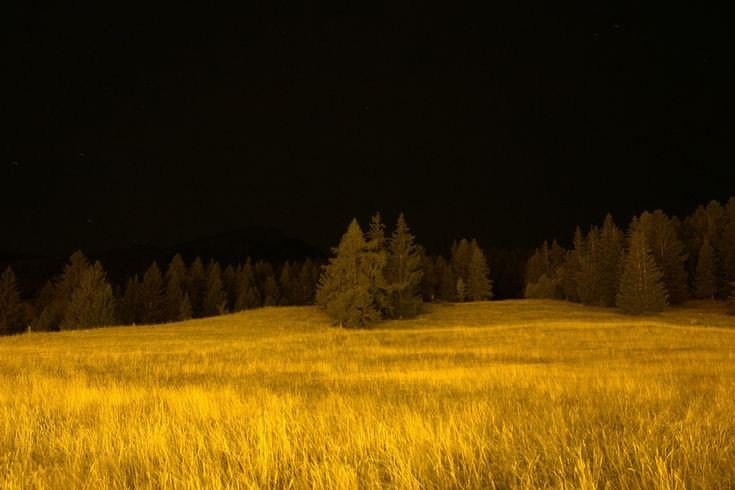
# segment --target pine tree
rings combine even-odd
[[[237,298],[235,304],[236,311],[240,311],[248,309],[252,309],[261,306],[261,302],[259,292],[255,281],[254,270],[250,259],[248,258],[245,265],[238,269]]]
[[[420,311],[422,304],[420,293],[421,279],[423,274],[421,270],[422,251],[415,243],[415,238],[411,232],[402,213],[398,217],[395,230],[388,241],[387,248],[387,261],[385,269],[385,278],[390,298],[390,304],[385,316],[396,318],[406,318],[416,316]]]
[[[641,230],[633,230],[630,239],[629,251],[626,255],[619,291],[616,297],[616,306],[628,314],[642,314],[662,311],[667,306],[667,296],[663,282],[663,276],[647,246],[645,235]]]
[[[425,302],[434,302],[438,297],[440,279],[437,273],[435,262],[431,257],[422,252],[422,256],[421,269],[423,273],[421,284],[421,296]]]
[[[57,295],[53,281],[49,280],[44,285],[35,301],[35,311],[38,312],[31,321],[31,326],[33,331],[47,331],[51,329],[51,325],[49,323],[49,312],[48,308],[54,303]]]
[[[577,274],[577,291],[581,303],[587,305],[594,305],[599,303],[600,289],[598,267],[599,254],[600,230],[596,227],[592,227],[586,235],[584,253],[581,258],[581,266]]]
[[[725,224],[723,229],[720,247],[720,263],[722,272],[723,296],[728,296],[730,292],[729,287],[735,279],[735,197],[731,197],[728,201],[725,208]]]
[[[189,300],[191,304],[192,312],[192,317],[199,317],[203,316],[203,306],[204,294],[207,282],[207,274],[201,258],[197,257],[189,268],[185,284]]]
[[[163,317],[164,321],[181,321],[191,317],[191,305],[184,284],[186,276],[186,266],[181,256],[177,254],[172,258],[165,275],[164,280]]]
[[[222,275],[223,290],[225,291],[226,303],[225,308],[229,311],[234,311],[234,307],[237,295],[237,280],[235,268],[231,265],[227,265],[227,267],[223,270]]]
[[[316,299],[318,305],[327,312],[336,325],[354,327],[364,326],[379,320],[381,316],[372,294],[375,284],[370,281],[378,267],[382,266],[376,262],[376,254],[371,252],[357,220],[353,219],[338,246],[333,250],[334,255],[329,261],[320,279]]]
[[[264,300],[264,306],[275,306],[281,303],[281,292],[279,288],[278,283],[273,276],[267,277],[263,288]]]
[[[470,259],[467,283],[466,288],[467,296],[470,301],[482,301],[492,298],[492,284],[489,278],[489,269],[486,256],[475,239],[470,242]]]
[[[585,241],[580,227],[577,227],[573,239],[573,249],[568,252],[563,266],[560,267],[559,276],[562,293],[567,300],[575,302],[579,302],[578,283],[578,276],[582,268],[585,254]]]
[[[83,272],[78,285],[73,291],[71,300],[65,311],[60,327],[63,330],[78,329],[114,325],[116,321],[115,313],[116,307],[112,289],[106,278],[106,274],[98,261]]]
[[[254,266],[254,272],[257,286],[259,290],[260,296],[264,302],[267,295],[265,289],[266,282],[269,277],[275,277],[275,272],[271,264],[260,259]]]
[[[731,288],[731,292],[729,298],[729,310],[731,314],[735,314],[735,281],[734,281],[730,284]]]
[[[144,274],[142,282],[137,290],[137,297],[140,310],[140,322],[144,324],[154,324],[163,321],[165,313],[163,278],[157,263],[154,261]]]
[[[663,274],[663,279],[668,295],[671,304],[682,304],[688,297],[688,277],[685,264],[687,259],[684,245],[679,238],[672,222],[667,215],[659,209],[652,213],[644,212],[639,219],[638,224],[644,234],[658,266]]]
[[[227,300],[225,291],[223,289],[221,267],[218,262],[211,260],[207,268],[206,275],[206,282],[202,305],[202,311],[204,316],[213,316],[225,314]]]
[[[369,274],[368,282],[371,284],[369,293],[382,316],[390,317],[394,306],[391,288],[385,275],[388,266],[389,242],[386,238],[385,233],[385,225],[383,224],[381,214],[378,212],[372,216],[368,232],[366,236],[366,249],[365,253],[368,260],[365,262],[372,264]]]
[[[456,284],[456,299],[458,302],[462,302],[466,301],[467,297],[467,293],[465,283],[462,277],[458,277]]]
[[[20,332],[24,328],[25,318],[23,306],[21,299],[14,272],[8,266],[0,277],[0,335]]]
[[[614,224],[612,216],[608,214],[605,219],[603,226],[600,233],[600,250],[597,271],[599,275],[599,283],[600,287],[599,296],[599,304],[603,306],[614,306],[616,303],[616,296],[620,284],[623,262],[623,251],[624,237],[622,231]]]
[[[717,285],[715,273],[715,262],[714,251],[708,240],[705,239],[699,252],[696,270],[694,288],[694,295],[698,298],[707,298],[714,299],[717,292]]]
[[[441,301],[452,302],[457,301],[456,288],[457,278],[452,268],[441,255],[436,259],[436,269],[439,280],[438,297]]]
[[[292,266],[288,260],[282,265],[278,283],[278,288],[280,292],[280,296],[278,300],[278,304],[285,305],[294,305],[298,304],[297,293],[297,287],[294,280],[292,278],[292,271],[297,271],[296,265]]]
[[[123,324],[128,325],[134,324],[140,322],[140,303],[138,297],[139,281],[137,275],[128,279],[123,297],[119,305],[118,315]]]
[[[469,271],[469,267],[471,256],[471,251],[469,242],[463,238],[460,242],[452,245],[451,265],[457,278],[461,278],[465,284],[467,283]]]
[[[315,295],[316,285],[317,271],[312,261],[307,258],[301,268],[298,279],[299,295],[299,304],[305,304],[303,305],[313,304]]]

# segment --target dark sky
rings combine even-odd
[[[712,2],[686,10],[669,4],[666,11],[643,11],[638,2],[619,2],[617,10],[594,9],[589,1],[561,8],[556,2],[487,2],[504,5],[485,10],[430,10],[418,1],[401,8],[371,1],[363,8],[293,2],[249,2],[242,11],[113,9],[103,1],[96,11],[73,11],[66,7],[8,12],[2,115],[7,123],[0,162],[1,250],[40,253],[65,251],[71,247],[106,248],[149,242],[166,245],[247,225],[266,224],[325,248],[335,243],[353,215],[365,222],[373,211],[381,209],[390,221],[402,209],[419,239],[435,251],[443,251],[454,237],[477,237],[485,247],[533,246],[542,238],[568,238],[576,224],[599,223],[608,210],[625,223],[633,212],[660,207],[673,213],[686,213],[697,204],[735,194],[733,99],[735,69],[729,17]]]

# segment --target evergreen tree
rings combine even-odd
[[[456,276],[462,279],[465,284],[467,283],[469,272],[469,266],[471,258],[471,251],[469,242],[465,239],[461,239],[459,243],[453,244],[451,252],[451,265]]]
[[[385,232],[385,225],[383,224],[381,214],[378,212],[372,216],[366,239],[366,249],[365,253],[368,260],[365,262],[373,265],[369,272],[369,276],[368,280],[371,285],[369,293],[372,297],[375,304],[382,316],[391,317],[394,304],[394,299],[392,295],[391,287],[385,275],[388,264],[388,250],[389,240],[386,239]]]
[[[0,335],[16,333],[22,331],[24,327],[25,319],[24,311],[15,275],[11,268],[8,266],[0,277]]]
[[[725,208],[725,223],[720,244],[720,262],[722,273],[723,296],[729,296],[729,286],[735,279],[735,197],[731,197],[728,201]]]
[[[600,284],[598,270],[600,231],[598,227],[592,227],[584,240],[585,246],[581,261],[580,267],[577,273],[577,293],[581,303],[587,305],[591,305],[598,304],[600,296]]]
[[[60,327],[63,330],[78,329],[112,325],[116,324],[115,311],[116,307],[112,289],[106,278],[106,274],[98,261],[83,272],[78,284],[72,294],[71,300],[65,311]]]
[[[714,251],[708,240],[705,239],[699,252],[696,270],[694,289],[694,295],[698,298],[707,298],[714,299],[717,292],[717,285],[715,273],[715,262]]]
[[[57,296],[56,290],[53,281],[50,280],[45,283],[38,296],[35,302],[35,312],[37,312],[31,322],[31,327],[33,331],[49,331],[52,327],[49,323],[49,309],[54,302]]]
[[[435,261],[429,256],[422,252],[421,271],[422,269],[421,296],[425,302],[433,302],[438,298],[440,278],[437,273],[437,269],[435,265]]]
[[[646,240],[659,268],[663,274],[663,279],[668,295],[671,304],[682,304],[688,297],[688,277],[685,264],[687,259],[684,245],[679,238],[672,222],[663,211],[657,210],[652,213],[644,212],[639,219],[638,224],[645,235]]]
[[[204,294],[207,283],[207,274],[201,258],[197,257],[189,268],[185,285],[188,297],[191,304],[192,312],[192,317],[199,317],[203,316],[203,308]]]
[[[623,264],[624,238],[622,231],[614,224],[612,216],[608,214],[605,219],[603,226],[600,233],[600,251],[597,266],[597,271],[599,275],[600,286],[599,297],[599,304],[603,306],[615,306],[617,293],[619,287]]]
[[[663,276],[647,246],[645,235],[641,230],[633,230],[630,239],[629,249],[626,256],[619,291],[616,297],[616,304],[620,309],[629,314],[655,313],[663,310],[667,304],[667,296],[663,282]]]
[[[206,283],[202,306],[202,311],[205,316],[213,316],[225,314],[227,300],[225,291],[223,289],[221,267],[218,262],[211,260],[207,268],[206,275]]]
[[[237,298],[235,304],[236,311],[240,311],[248,309],[252,309],[261,306],[261,301],[254,274],[254,269],[250,259],[248,258],[245,265],[241,267],[238,272]]]
[[[227,265],[227,266],[222,273],[222,281],[226,299],[226,303],[225,308],[229,311],[234,311],[234,307],[237,295],[237,275],[235,269],[232,265]]]
[[[546,275],[547,269],[548,269],[547,264],[544,259],[545,257],[542,250],[543,246],[542,248],[536,249],[533,255],[529,259],[526,265],[525,276],[525,281],[527,285],[533,284],[537,283],[542,276]]]
[[[33,323],[33,328],[40,331],[52,331],[59,330],[60,326],[65,315],[65,312],[71,301],[74,290],[79,286],[83,274],[90,266],[88,261],[81,251],[77,251],[72,254],[61,275],[56,281],[54,285],[55,296],[53,300],[45,306],[38,317]]]
[[[275,306],[281,303],[281,292],[277,282],[273,276],[266,277],[266,279],[263,290],[265,299],[264,300],[264,306]]]
[[[278,304],[285,305],[294,305],[298,304],[297,293],[297,287],[294,280],[292,278],[292,271],[298,272],[297,267],[291,265],[289,261],[287,261],[282,265],[278,283],[278,288],[280,292],[280,296],[278,300]]]
[[[298,282],[299,292],[299,304],[313,304],[318,276],[318,272],[312,261],[308,257],[300,269]]]
[[[467,296],[470,301],[482,301],[492,298],[492,284],[489,278],[489,269],[486,256],[475,239],[470,242],[470,258],[468,276],[466,287]]]
[[[172,259],[169,265],[164,278],[163,319],[166,321],[181,321],[190,318],[192,314],[192,308],[184,284],[186,276],[186,266],[181,256],[177,254]]]
[[[559,272],[560,286],[564,297],[569,301],[580,302],[578,291],[578,276],[582,268],[585,255],[585,241],[580,227],[577,227],[573,239],[573,249],[568,252],[564,263],[560,268]]]
[[[457,297],[456,288],[457,278],[452,268],[441,255],[436,259],[436,269],[439,280],[438,297],[441,301],[452,302],[457,301]]]
[[[144,324],[154,324],[163,321],[165,313],[163,279],[161,272],[156,262],[154,261],[144,274],[142,282],[137,290],[137,298],[140,311],[140,322]]]
[[[257,286],[259,290],[260,296],[264,301],[267,296],[265,289],[265,285],[269,277],[275,277],[275,272],[271,264],[260,259],[254,266],[254,272]]]
[[[140,303],[138,297],[139,281],[137,275],[128,279],[123,297],[119,305],[118,315],[123,324],[128,325],[134,324],[140,322]]]
[[[729,298],[729,310],[731,314],[735,314],[735,281],[730,284],[731,288],[731,292]]]
[[[415,243],[415,238],[411,232],[402,213],[398,217],[395,230],[388,241],[387,248],[387,261],[385,269],[385,278],[390,297],[390,304],[385,315],[394,318],[403,318],[412,317],[418,314],[422,305],[420,290],[422,274],[421,267],[421,250]]]
[[[458,276],[456,284],[456,300],[459,302],[465,302],[467,298],[467,294],[466,287],[463,278]]]
[[[316,299],[319,306],[324,309],[338,326],[359,327],[380,320],[381,316],[372,294],[375,284],[371,282],[377,268],[382,268],[382,264],[376,263],[377,257],[370,250],[357,220],[353,219],[326,267],[320,279]]]

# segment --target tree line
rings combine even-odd
[[[435,259],[426,254],[411,232],[403,215],[399,215],[393,232],[388,236],[380,214],[375,213],[365,234],[356,219],[352,220],[329,261],[319,282],[316,297],[317,304],[329,314],[335,324],[350,327],[361,327],[384,319],[413,317],[420,312],[424,301],[479,301],[492,298],[492,286],[486,257],[476,240],[462,240],[453,244],[449,264],[441,255]]]
[[[683,220],[658,210],[633,217],[625,232],[615,224],[611,215],[607,215],[601,227],[593,226],[585,233],[578,226],[574,234],[571,249],[567,250],[556,241],[543,243],[528,261],[525,274],[526,284],[525,297],[563,299],[588,305],[615,306],[630,314],[654,313],[663,310],[666,306],[680,304],[691,298],[729,300],[731,312],[735,313],[735,197],[731,197],[725,206],[716,201],[699,207]]]
[[[324,265],[308,259],[299,263],[288,261],[275,267],[268,262],[247,260],[243,263],[224,267],[214,259],[205,264],[199,257],[187,265],[180,255],[175,255],[163,271],[154,261],[142,276],[134,275],[122,285],[113,286],[100,262],[92,262],[80,251],[73,253],[59,276],[46,282],[36,297],[29,301],[22,301],[14,272],[8,267],[0,277],[0,334],[19,333],[29,328],[34,331],[53,331],[119,325],[164,323],[218,315],[267,306],[306,305],[317,304],[329,314],[337,325],[363,326],[388,318],[409,318],[419,313],[424,303],[438,301],[455,302],[488,300],[493,297],[487,257],[476,240],[461,239],[452,244],[448,259],[440,255],[433,258],[417,243],[403,215],[399,215],[394,231],[389,235],[379,213],[373,216],[366,234],[355,220],[350,224],[328,263]]]
[[[252,262],[249,258],[244,264],[228,265],[224,269],[213,259],[206,266],[199,257],[188,266],[180,255],[175,255],[163,272],[154,261],[141,277],[135,275],[127,280],[125,287],[113,288],[100,262],[90,262],[80,250],[72,255],[59,276],[45,284],[36,298],[30,302],[22,302],[13,270],[8,267],[0,277],[0,334],[16,333],[29,328],[35,331],[53,331],[116,325],[164,323],[217,315],[265,306],[286,305],[304,305],[313,303],[321,267],[308,259],[301,263],[286,262],[276,267],[265,261]]]

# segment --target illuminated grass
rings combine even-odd
[[[269,308],[228,316],[163,326],[114,328],[53,334],[34,334],[0,339],[0,488],[215,488],[219,487],[374,488],[467,488],[550,487],[593,488],[735,488],[735,320],[707,307],[674,310],[653,318],[627,318],[613,311],[547,301],[511,301],[436,307],[416,320],[386,323],[372,330],[348,331],[329,327],[321,313],[312,308]]]

